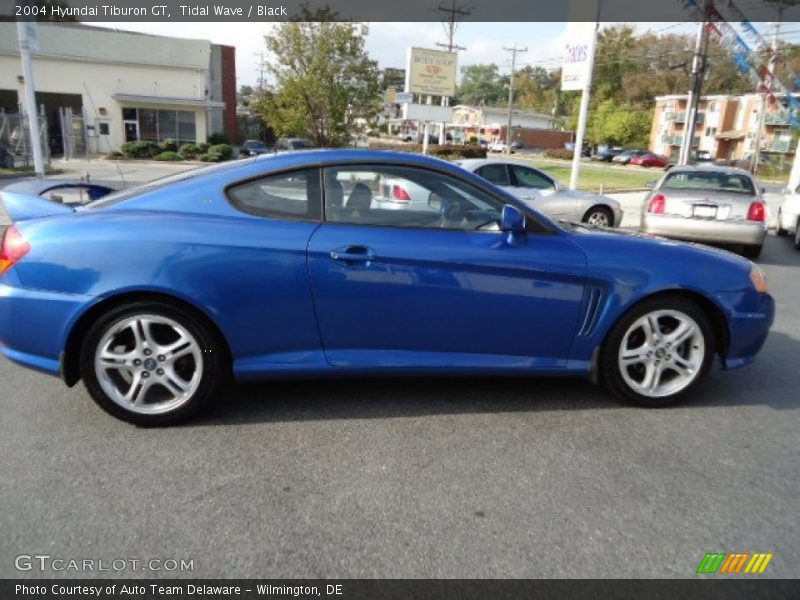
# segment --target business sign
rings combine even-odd
[[[594,56],[594,48],[596,37],[596,24],[592,22],[572,22],[568,24],[564,60],[562,68],[561,91],[583,90],[590,79]]]
[[[409,59],[407,80],[408,84],[406,91],[419,94],[451,97],[455,95],[455,91],[457,67],[457,53],[411,47],[409,51]]]

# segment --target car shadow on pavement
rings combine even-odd
[[[551,411],[600,410],[627,408],[603,389],[582,378],[551,377],[529,378],[493,377],[432,378],[428,377],[329,379],[274,382],[233,386],[221,394],[216,406],[200,419],[187,425],[218,425],[238,423],[307,421],[316,420],[401,418],[431,415],[444,415]],[[776,360],[775,357],[792,357],[800,355],[800,341],[780,332],[772,332],[764,351],[753,366],[724,373],[716,364],[705,381],[674,409],[679,410],[698,408],[764,405],[777,410],[800,409],[800,373],[794,360]]]

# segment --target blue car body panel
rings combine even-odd
[[[169,185],[154,184],[123,200],[100,207],[71,209],[37,197],[0,192],[7,210],[31,248],[26,257],[0,277],[0,348],[8,358],[46,372],[58,374],[69,336],[79,319],[98,304],[131,293],[164,294],[192,305],[218,327],[230,348],[235,376],[241,381],[300,376],[333,376],[357,373],[496,373],[589,374],[598,348],[614,324],[632,305],[657,292],[677,290],[702,296],[724,315],[731,341],[723,362],[730,368],[749,364],[764,342],[775,312],[771,296],[755,292],[749,278],[751,263],[728,253],[644,236],[561,227],[480,178],[450,164],[430,158],[385,152],[344,150],[297,152],[244,160],[196,175],[171,177]],[[414,165],[461,177],[514,205],[544,226],[513,240],[504,232],[354,226],[317,221],[279,220],[239,212],[224,194],[227,185],[267,173],[353,162]],[[331,259],[331,251],[355,245],[368,248],[373,259],[351,264]]]

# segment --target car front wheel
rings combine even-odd
[[[632,404],[645,407],[664,407],[674,404],[708,373],[715,351],[715,344],[708,316],[693,302],[680,296],[665,296],[645,301],[633,309],[615,325],[601,351],[599,368],[601,380],[615,396]]]
[[[205,406],[212,398],[221,381],[224,370],[224,350],[211,329],[205,322],[179,307],[164,303],[143,301],[116,307],[96,321],[85,337],[81,352],[81,373],[86,387],[93,399],[107,412],[123,420],[140,425],[168,425],[184,420]]]

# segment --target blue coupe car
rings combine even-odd
[[[111,194],[77,208],[27,194],[0,192],[13,225],[5,231],[0,258],[0,349],[14,362],[61,377],[70,387],[82,379],[91,396],[110,414],[140,425],[164,425],[185,419],[210,402],[226,378],[238,381],[361,375],[581,375],[601,383],[619,398],[641,406],[659,407],[671,404],[701,381],[717,354],[726,370],[750,364],[763,344],[774,318],[774,303],[760,268],[730,253],[667,240],[554,221],[459,166],[421,156],[366,150],[320,150],[264,156],[198,169]],[[429,190],[427,204],[405,209],[390,188],[399,181]]]

